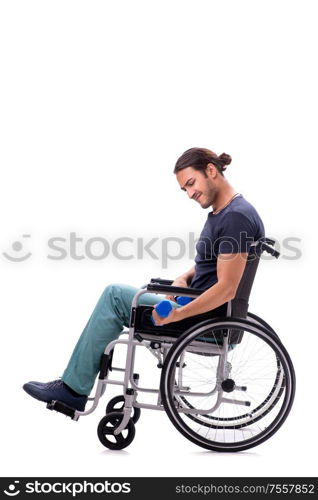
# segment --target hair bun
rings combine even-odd
[[[226,166],[230,164],[232,160],[231,156],[225,153],[222,153],[218,158],[219,161],[222,168],[222,171],[226,170]]]

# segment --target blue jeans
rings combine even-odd
[[[99,300],[77,343],[67,366],[62,376],[62,380],[75,391],[80,394],[89,395],[93,387],[97,375],[100,369],[101,357],[108,343],[118,338],[124,327],[128,327],[130,318],[131,306],[133,298],[139,289],[127,285],[117,284],[113,284],[106,287]],[[154,305],[163,299],[154,294],[143,294],[139,300],[140,303],[147,305]],[[172,304],[176,307],[176,303]]]

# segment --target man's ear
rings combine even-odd
[[[216,167],[212,163],[208,163],[207,166],[206,171],[207,175],[213,179],[215,179],[217,176],[218,172]]]

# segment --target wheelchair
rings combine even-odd
[[[142,303],[142,294],[149,293],[196,298],[205,290],[172,286],[172,281],[154,278],[137,292],[132,303],[129,330],[123,331],[121,336],[106,346],[101,362],[99,377],[94,397],[88,398],[92,403],[91,408],[83,412],[75,410],[58,401],[49,402],[47,407],[63,413],[75,420],[94,411],[108,384],[121,385],[123,392],[108,402],[105,415],[100,421],[97,431],[100,442],[106,447],[113,450],[126,448],[135,438],[135,427],[142,408],[165,411],[172,423],[188,440],[205,449],[222,452],[242,451],[258,445],[268,439],[281,427],[291,410],[295,393],[295,373],[289,354],[276,333],[264,320],[248,311],[248,300],[261,255],[265,251],[277,258],[280,254],[273,247],[275,242],[267,237],[254,243],[248,255],[246,266],[234,299],[212,311],[162,326],[155,326],[151,320],[153,307]],[[159,388],[140,387],[139,374],[134,371],[136,348],[144,346],[156,358],[157,366],[161,371]],[[125,368],[115,368],[112,364],[114,348],[121,343],[127,346]],[[142,403],[137,398],[141,392],[157,395],[157,404]],[[123,380],[110,379],[110,373],[116,371],[123,372]]]

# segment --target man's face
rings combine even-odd
[[[190,198],[196,201],[200,204],[202,208],[206,208],[210,207],[215,199],[217,191],[217,187],[213,177],[215,177],[215,172],[212,173],[208,168],[207,173],[208,177],[199,171],[192,168],[193,167],[188,167],[177,172],[176,176],[180,186],[182,190],[186,191],[189,197]]]

